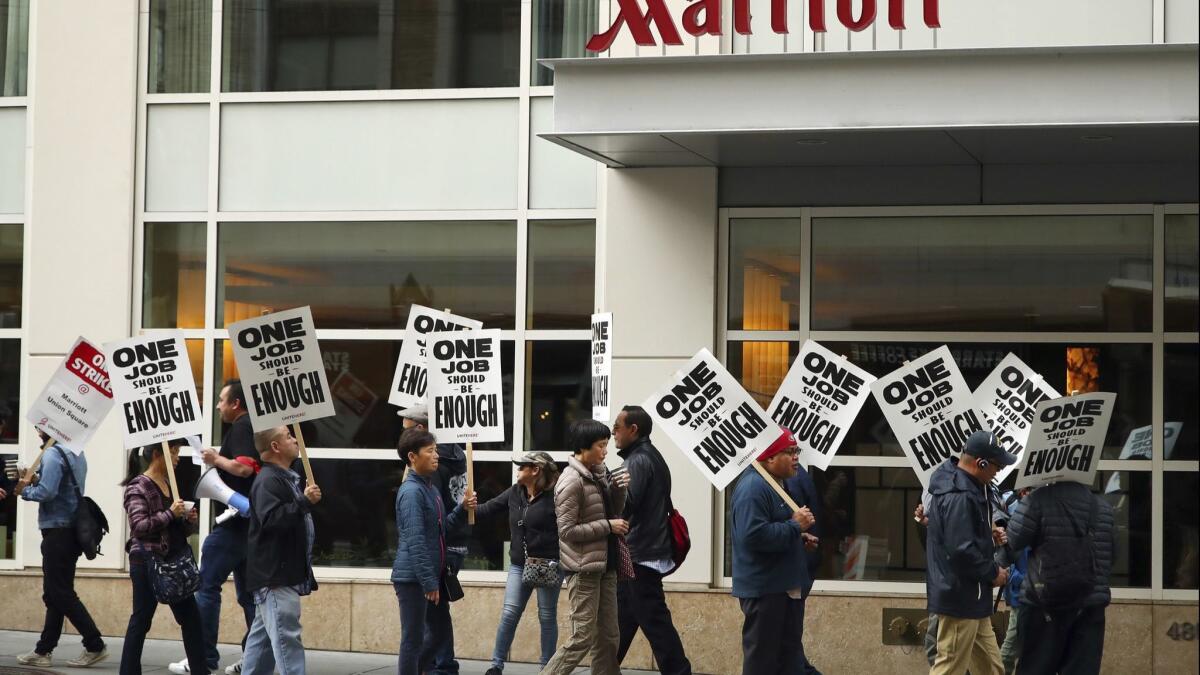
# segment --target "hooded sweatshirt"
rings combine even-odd
[[[1000,569],[995,562],[988,502],[985,496],[985,486],[969,474],[958,468],[956,459],[949,459],[937,468],[930,478],[928,515],[929,523],[926,545],[928,606],[929,612],[958,618],[977,619],[989,617],[992,612],[992,582]]]

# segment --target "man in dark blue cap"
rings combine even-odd
[[[928,607],[930,613],[938,615],[937,656],[930,671],[931,675],[961,675],[969,670],[974,675],[1002,675],[1003,669],[996,638],[990,619],[993,607],[991,589],[1007,583],[1008,571],[994,562],[993,523],[987,489],[1001,468],[1015,463],[1018,459],[1001,448],[995,435],[985,431],[977,431],[967,438],[959,459],[950,458],[933,472],[929,481],[928,532],[926,543]]]

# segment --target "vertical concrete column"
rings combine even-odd
[[[648,168],[604,171],[599,234],[604,281],[599,297],[605,311],[613,311],[615,336],[612,396],[615,412],[621,405],[640,404],[701,348],[714,350],[717,242],[717,171],[712,168]],[[672,501],[688,520],[694,546],[686,563],[669,581],[709,584],[713,581],[714,489],[663,433],[655,430],[651,437],[669,464],[673,480]],[[609,463],[620,462],[613,452]]]
[[[23,344],[25,375],[21,401],[29,402],[38,394],[78,335],[99,343],[130,335],[132,291],[138,14],[139,0],[76,1],[72,0],[39,0],[31,2],[30,115],[30,188],[28,248],[25,253],[30,292],[25,314],[27,337]],[[119,483],[126,463],[116,409],[95,435],[86,452],[89,468],[86,492],[103,508],[112,529],[104,544],[105,555],[82,565],[90,567],[120,568],[125,528]],[[21,524],[21,559],[27,567],[41,564],[35,506],[25,503]],[[22,431],[24,457],[32,457],[36,434],[28,424]]]

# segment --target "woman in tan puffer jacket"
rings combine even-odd
[[[628,533],[628,523],[618,516],[623,512],[629,475],[612,476],[604,465],[610,433],[605,424],[592,420],[581,420],[572,426],[569,436],[573,453],[555,488],[555,506],[559,537],[560,561],[568,576],[566,582],[571,611],[571,635],[541,671],[542,675],[570,675],[589,653],[594,654],[590,669],[597,675],[619,675],[617,656],[619,637],[616,600],[617,568],[617,537]]]

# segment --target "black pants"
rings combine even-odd
[[[742,634],[743,656],[742,675],[794,675],[803,672],[804,656],[800,632],[803,621],[804,601],[791,599],[785,592],[754,598],[741,598],[740,602],[744,617]]]
[[[141,659],[144,642],[153,622],[155,612],[159,604],[154,594],[145,564],[131,559],[130,574],[132,585],[133,610],[127,627],[120,665],[120,675],[142,675]],[[205,655],[204,634],[196,601],[193,595],[183,601],[169,605],[177,623],[181,626],[185,653],[193,675],[209,675]]]
[[[1019,675],[1094,675],[1100,673],[1105,629],[1105,607],[1093,607],[1077,610],[1055,611],[1048,612],[1036,607],[1031,607],[1020,614],[1018,630],[1024,637],[1017,669]]]
[[[639,628],[643,631],[651,647],[656,664],[663,675],[691,675],[691,665],[685,654],[680,638],[673,624],[670,611],[666,604],[661,574],[642,565],[634,564],[635,578],[618,582],[618,619],[620,639],[618,653],[618,662],[623,661]]]
[[[43,599],[46,609],[44,627],[35,649],[38,654],[50,654],[57,646],[63,629],[64,619],[69,620],[83,638],[83,646],[87,651],[97,652],[106,647],[93,620],[75,591],[74,584],[77,563],[82,551],[78,544],[73,528],[52,528],[43,530],[41,547],[43,578]]]

